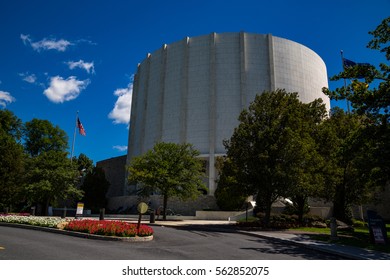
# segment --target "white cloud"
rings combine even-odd
[[[93,74],[95,73],[94,66],[94,62],[85,62],[82,60],[78,60],[80,61],[69,61],[65,63],[69,66],[69,67],[71,70],[75,68],[79,68],[83,69],[87,71],[87,73],[91,73]]]
[[[24,44],[27,45],[25,44],[31,43],[31,40],[29,35],[27,35],[21,34],[20,37]]]
[[[37,80],[37,78],[35,74],[29,74],[28,72],[26,73],[19,73],[19,76],[22,77],[23,81],[25,81],[29,83],[34,84]]]
[[[22,34],[19,36],[25,45],[30,45],[35,51],[50,50],[55,50],[63,52],[71,45],[73,45],[73,43],[67,40],[63,39],[58,40],[54,39],[49,39],[45,38],[40,41],[36,41],[34,42],[30,37],[30,35],[26,35]]]
[[[55,103],[62,103],[65,101],[69,101],[75,99],[79,96],[80,92],[87,87],[90,81],[89,80],[79,81],[76,77],[72,76],[65,79],[59,76],[51,77],[50,86],[43,92],[49,100]]]
[[[113,146],[113,149],[117,150],[121,152],[127,151],[128,147],[126,146],[117,145]]]
[[[114,120],[113,122],[116,124],[129,124],[130,120],[131,104],[132,101],[133,85],[134,84],[130,83],[127,88],[122,88],[115,90],[114,95],[118,96],[118,98],[114,106],[113,110],[109,113],[108,117]]]
[[[2,91],[0,91],[0,107],[1,107],[5,108],[7,104],[7,103],[11,103],[15,101],[15,98],[11,96],[12,95],[8,92]]]

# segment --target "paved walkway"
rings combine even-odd
[[[343,245],[312,240],[308,234],[302,233],[279,231],[257,231],[239,230],[240,233],[262,238],[265,238],[305,247],[310,249],[333,254],[349,259],[370,260],[390,260],[390,254],[380,252],[351,246]],[[182,221],[156,221],[155,225],[168,226],[172,226],[209,225],[226,225],[233,224],[236,222],[220,221],[192,220]]]

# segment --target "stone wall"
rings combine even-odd
[[[379,192],[376,196],[376,202],[363,206],[363,214],[366,221],[367,219],[367,210],[372,210],[377,212],[386,222],[390,222],[390,182],[384,187],[383,191]]]
[[[197,210],[218,210],[214,196],[201,195],[195,200],[182,201],[176,198],[169,198],[167,208],[171,210],[173,213],[178,214],[184,216],[195,216]],[[108,199],[108,203],[107,207],[109,212],[117,212],[118,210],[125,211],[127,208],[127,212],[131,214],[136,213],[136,208],[138,203],[142,201],[149,204],[149,207],[153,209],[157,209],[163,205],[162,197],[158,195],[153,195],[145,199],[141,199],[137,196],[122,196],[112,197]]]
[[[126,155],[120,156],[97,162],[96,166],[101,168],[104,170],[106,179],[110,184],[109,190],[107,191],[106,196],[108,198],[123,195],[123,191],[125,184],[125,172],[126,160],[127,156]]]

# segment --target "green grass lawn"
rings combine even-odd
[[[369,229],[366,227],[359,227],[354,229],[354,232],[338,231],[338,240],[331,240],[330,235],[330,228],[316,228],[302,227],[298,228],[292,229],[292,231],[301,231],[308,232],[308,234],[311,234],[311,238],[322,241],[358,247],[390,253],[390,244],[383,245],[381,244],[371,244],[370,239]],[[387,224],[386,226],[387,232],[387,236],[389,242],[390,240],[390,224]]]

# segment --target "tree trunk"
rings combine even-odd
[[[349,204],[347,203],[346,196],[346,189],[345,185],[339,185],[337,189],[336,190],[335,198],[333,202],[333,216],[337,219],[342,221],[348,224],[351,224],[351,218],[352,218],[351,214],[351,210]]]
[[[48,216],[48,208],[50,204],[50,200],[51,199],[47,198],[45,204],[45,208],[43,212],[44,214],[44,216]]]
[[[303,223],[303,218],[307,201],[307,197],[305,196],[297,196],[295,197],[296,209],[297,207],[298,221],[301,226]]]
[[[271,203],[267,201],[266,204],[265,212],[264,223],[265,227],[267,228],[269,227],[270,219],[271,214],[272,202]]]
[[[165,194],[163,196],[163,220],[166,221],[166,214],[167,206],[168,196],[169,195]]]

